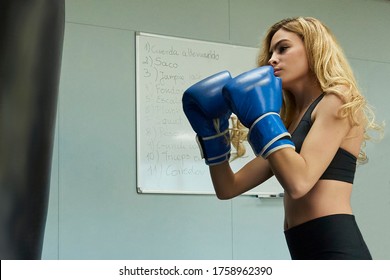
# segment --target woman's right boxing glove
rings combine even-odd
[[[184,93],[182,98],[183,110],[193,129],[197,134],[196,138],[201,152],[202,158],[204,158],[207,165],[215,165],[223,162],[229,159],[231,150],[229,132],[229,120],[231,112],[222,95],[222,89],[224,85],[232,79],[229,71],[223,71],[204,79],[188,88]]]

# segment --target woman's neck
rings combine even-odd
[[[303,111],[306,110],[309,105],[317,98],[323,93],[323,91],[318,82],[308,81],[307,81],[296,85],[293,89],[289,90],[293,96],[295,100],[295,105],[298,112],[298,113]]]

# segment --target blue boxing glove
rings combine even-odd
[[[207,165],[216,165],[228,160],[230,156],[230,149],[229,120],[231,112],[222,95],[222,89],[225,84],[232,79],[229,71],[223,71],[204,79],[188,88],[184,93],[182,99],[184,113],[188,119],[193,129],[197,134],[196,138],[200,149],[202,158],[204,158]]]
[[[282,121],[279,114],[282,104],[282,88],[280,78],[274,76],[272,66],[263,66],[244,73],[238,76],[225,85],[223,89],[223,95],[233,112],[246,127],[250,128],[248,134],[248,141],[257,157],[260,155],[266,158],[274,152],[280,149],[288,147],[296,149],[287,130]]]

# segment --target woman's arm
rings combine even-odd
[[[297,199],[308,193],[316,183],[329,165],[351,128],[348,118],[341,119],[337,116],[340,108],[343,104],[342,100],[334,94],[327,94],[318,105],[313,114],[313,125],[305,139],[299,155],[292,149],[282,149],[270,155],[268,159],[271,168],[279,181],[285,190],[292,198]]]
[[[233,172],[228,162],[223,163],[218,165],[210,166],[210,173],[216,194],[218,198],[223,200],[230,199],[239,195],[257,186],[265,181],[270,178],[273,174],[270,168],[267,160],[265,160],[261,157],[257,157],[248,163],[236,173]]]

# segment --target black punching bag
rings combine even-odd
[[[0,0],[0,259],[41,259],[43,240],[47,213],[53,141],[64,31],[64,25],[65,5],[64,0]]]

